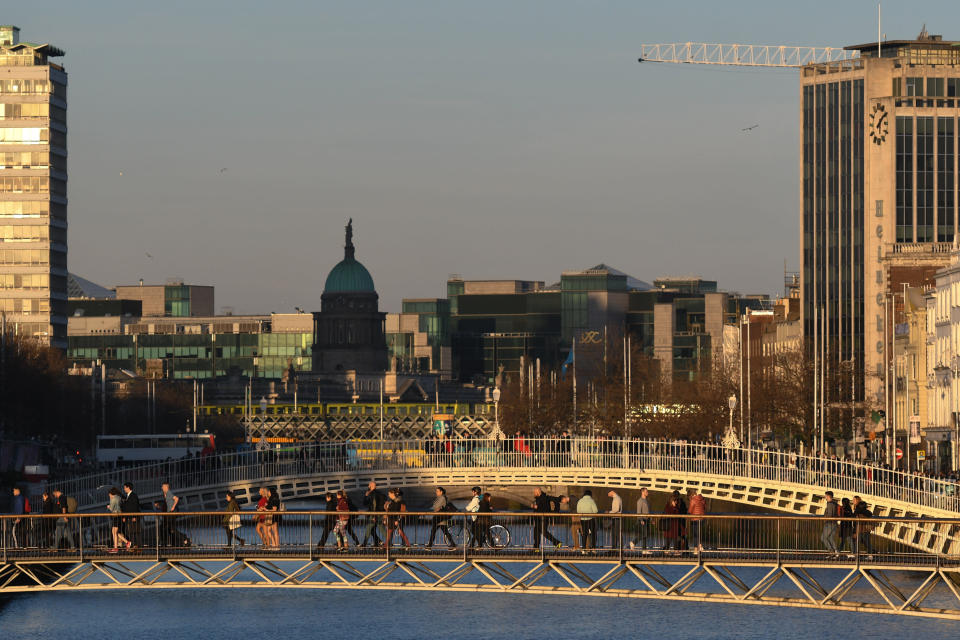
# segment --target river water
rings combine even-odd
[[[0,639],[63,638],[79,640],[108,638],[182,640],[210,640],[246,638],[337,638],[494,640],[647,638],[736,639],[764,638],[790,639],[913,638],[927,640],[960,638],[960,623],[929,619],[862,613],[818,611],[796,608],[585,597],[503,594],[416,593],[396,591],[239,589],[54,593],[20,596],[0,601]]]

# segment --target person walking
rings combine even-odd
[[[622,535],[621,537],[623,523],[621,517],[611,518],[611,547],[615,549],[620,549],[622,542]],[[610,490],[607,495],[611,500],[611,507],[608,513],[613,514],[622,514],[622,499],[616,491]]]
[[[828,490],[824,495],[825,508],[824,513],[824,522],[821,535],[821,540],[825,547],[830,553],[830,558],[834,558],[838,557],[837,539],[838,527],[837,521],[838,513],[837,503],[834,499],[833,492]]]
[[[353,525],[355,518],[354,512],[357,511],[356,507],[349,494],[346,490],[343,491],[347,504],[349,513],[345,528],[346,532],[353,541],[355,547],[360,547],[360,542],[353,529]]]
[[[680,551],[681,546],[682,528],[682,520],[678,517],[667,517],[660,520],[660,527],[664,536],[664,542],[662,550],[672,550]],[[663,512],[665,516],[681,516],[680,501],[677,495],[671,495],[664,508]]]
[[[328,491],[325,495],[324,511],[326,512],[323,521],[323,527],[317,544],[317,548],[324,548],[330,535],[333,531],[336,525],[336,517],[335,513],[337,506],[337,502],[334,494]]]
[[[69,509],[67,497],[62,494],[61,490],[58,488],[53,491],[56,513],[61,516],[56,519],[56,525],[53,543],[51,549],[55,550],[59,550],[61,540],[65,540],[70,550],[75,548],[73,537],[69,527],[69,519],[63,516],[69,513]]]
[[[225,509],[227,512],[222,519],[222,526],[227,536],[227,546],[232,547],[235,540],[242,547],[245,543],[244,539],[237,534],[242,525],[240,513],[241,510],[232,491],[227,491],[225,495],[226,503]]]
[[[631,548],[635,548],[636,542],[639,542],[643,553],[647,554],[647,547],[649,531],[649,520],[650,508],[648,499],[649,493],[647,488],[640,489],[640,496],[636,503],[636,512],[640,517],[637,518],[637,541],[630,544]]]
[[[281,516],[279,512],[283,509],[277,487],[267,487],[267,502],[266,509],[268,513],[267,518],[267,531],[270,541],[270,547],[279,548],[279,525],[281,521]]]
[[[561,541],[551,534],[549,530],[550,519],[546,516],[535,515],[533,523],[533,545],[535,549],[539,549],[541,545],[541,537],[546,539],[554,546],[558,549],[562,547]],[[548,514],[552,512],[552,498],[543,492],[541,487],[534,488],[534,500],[530,506],[534,509],[537,514]]]
[[[11,535],[14,548],[18,548],[21,542],[18,538],[18,534],[22,533],[25,528],[26,521],[23,517],[26,513],[26,503],[25,498],[21,493],[20,487],[14,486],[12,492],[11,513],[15,516],[20,516],[13,518],[11,526]]]
[[[874,554],[871,539],[871,533],[876,525],[868,520],[874,516],[866,504],[859,496],[854,496],[854,502],[853,517],[857,518],[856,527],[859,553]]]
[[[108,553],[117,553],[122,544],[125,549],[130,546],[129,540],[122,534],[121,509],[121,492],[117,487],[113,487],[109,490],[108,497],[107,511],[113,515],[110,517],[111,525],[112,548],[108,550]]]
[[[133,490],[133,485],[129,482],[125,482],[122,487],[123,495],[121,499],[121,506],[123,533],[124,537],[128,540],[127,546],[127,550],[139,550],[142,546],[142,532],[140,519],[140,515],[133,515],[142,512],[138,495]]]
[[[838,550],[842,552],[848,548],[851,553],[855,552],[856,541],[854,537],[854,522],[848,518],[854,517],[854,511],[848,498],[843,498],[837,508],[838,518],[841,518],[839,525],[839,531],[840,541]]]
[[[467,543],[468,548],[482,547],[486,540],[485,531],[476,515],[470,516],[470,527],[469,540]],[[481,487],[475,486],[471,488],[472,496],[465,509],[468,513],[477,513],[481,510],[482,492]]]
[[[259,497],[256,508],[258,514],[255,518],[256,525],[255,530],[261,540],[261,546],[269,546],[271,538],[268,530],[267,517],[266,513],[268,501],[267,489],[264,487],[259,488]]]
[[[448,542],[448,549],[455,550],[456,546],[448,527],[449,523],[449,516],[444,514],[448,509],[449,504],[444,487],[438,487],[435,491],[435,498],[431,507],[431,511],[442,515],[433,516],[433,520],[427,543],[426,548],[432,548],[436,533],[439,529]]]
[[[385,538],[385,530],[382,517],[375,514],[384,510],[384,506],[385,498],[382,493],[378,491],[376,483],[371,481],[368,485],[368,488],[364,495],[364,508],[367,513],[372,514],[367,516],[366,525],[364,532],[362,546],[366,547],[372,535],[372,544],[376,547],[382,544],[381,538],[377,535],[378,529]]]
[[[581,525],[581,518],[576,515],[572,515],[566,519],[568,523],[574,549],[580,549]],[[570,496],[561,496],[558,511],[561,513],[571,514],[575,507]]]
[[[590,550],[594,549],[596,544],[595,523],[595,518],[593,514],[597,514],[599,510],[592,496],[592,493],[589,489],[584,491],[583,495],[577,503],[577,513],[580,514],[581,526],[581,545],[582,549],[581,553],[585,554]]]
[[[400,535],[405,547],[409,547],[410,543],[402,527],[402,517],[400,513],[405,510],[398,489],[391,489],[388,493],[389,500],[386,505],[387,517],[387,534],[384,547],[389,550],[395,530]]]
[[[52,518],[42,518],[40,521],[40,530],[38,543],[38,547],[44,548],[51,545],[54,527],[54,522]],[[45,515],[52,515],[57,513],[56,506],[56,502],[48,489],[45,489],[42,495],[41,513]]]
[[[343,490],[338,490],[336,494],[336,509],[337,513],[334,529],[335,538],[338,552],[346,552],[348,549],[347,534],[347,526],[349,519],[349,512],[350,510],[349,503]]]
[[[705,498],[694,488],[688,489],[688,514],[691,516],[702,516],[706,514],[707,507]],[[689,521],[689,539],[692,543],[695,550],[703,552],[702,539],[702,534],[703,518],[697,517],[691,517]]]

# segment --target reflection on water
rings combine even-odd
[[[826,639],[849,640],[860,637],[934,640],[960,637],[960,624],[920,618],[760,606],[670,602],[592,597],[454,593],[415,593],[398,591],[242,589],[184,590],[171,591],[156,590],[43,594],[15,597],[0,607],[0,638],[68,638],[75,640],[110,638],[135,638],[173,640],[259,638],[375,638],[392,639],[453,638],[467,640],[555,638],[598,639],[731,638]]]

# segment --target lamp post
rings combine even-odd
[[[952,372],[951,368],[939,363],[938,365],[933,368],[936,378],[936,383],[940,390],[940,402],[938,403],[937,420],[941,425],[949,428],[953,410],[953,388],[951,377]],[[951,459],[954,470],[957,470],[957,442],[953,437],[954,433],[951,433]],[[942,421],[943,410],[946,400],[946,394],[945,387],[950,386],[950,403],[947,407],[947,419]]]
[[[731,394],[728,399],[729,415],[729,422],[728,427],[722,441],[725,448],[730,449],[739,448],[740,442],[734,430],[733,423],[733,414],[737,404],[737,398],[735,394]]]
[[[499,440],[500,434],[499,420],[498,413],[498,406],[501,395],[500,387],[495,387],[492,392],[492,398],[494,402],[495,406],[495,422],[494,437]]]

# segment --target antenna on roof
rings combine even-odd
[[[925,23],[924,23],[921,31],[917,38],[918,42],[920,40],[925,40],[929,39],[929,34],[927,29]]]

